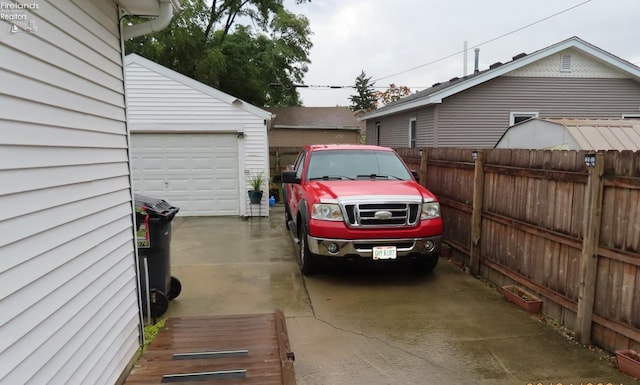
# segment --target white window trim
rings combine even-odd
[[[516,111],[514,112],[510,112],[509,127],[514,125],[515,119],[516,117],[520,117],[525,116],[533,118],[538,118],[539,114],[538,112],[530,112]]]
[[[408,139],[409,139],[408,143],[408,147],[411,148],[412,144],[412,140],[416,142],[416,148],[417,146],[417,138],[415,138],[412,137],[411,127],[413,122],[416,122],[416,137],[417,137],[417,119],[416,117],[412,117],[409,119],[408,132]]]

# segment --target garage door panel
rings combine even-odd
[[[143,157],[134,163],[134,167],[139,167],[139,169],[160,171],[164,170],[164,164],[165,160],[164,157]]]
[[[195,157],[191,159],[191,168],[194,170],[211,170],[218,169],[218,168],[215,161],[212,157]],[[236,161],[236,165],[234,166],[237,166],[237,158]]]
[[[236,169],[236,165],[237,159],[229,158],[218,158],[217,161],[217,168],[218,170],[222,170],[235,171]]]
[[[176,156],[167,156],[164,164],[167,170],[171,172],[188,172],[190,168],[190,160],[188,157]]]
[[[213,180],[209,179],[203,179],[193,178],[192,181],[192,186],[194,191],[197,192],[210,192],[216,190],[216,185]],[[218,191],[224,191],[224,189],[218,187]],[[231,191],[227,189],[227,193]]]
[[[233,134],[219,134],[214,137],[210,136],[206,138],[200,138],[202,140],[197,140],[199,138],[191,138],[193,139],[198,141],[193,143],[192,147],[196,149],[205,148],[209,149],[214,148],[223,151],[236,151],[237,145],[236,136]]]
[[[132,157],[134,188],[136,192],[163,199],[180,208],[179,215],[239,215],[239,193],[237,139],[234,134],[132,134]]]
[[[160,193],[160,194],[164,193],[165,188],[165,184],[164,179],[142,178],[133,178],[134,186],[144,184],[145,188],[144,192],[140,191],[136,191],[145,194],[149,194],[153,193],[157,194]]]
[[[218,179],[216,182],[217,185],[217,189],[221,191],[226,191],[230,193],[232,191],[238,191],[237,187],[236,183],[237,184],[236,180],[232,179]]]
[[[216,204],[215,200],[213,199],[201,198],[199,199],[195,199],[193,200],[194,206],[194,210],[198,212],[202,212],[210,214],[212,214],[212,209]]]
[[[220,211],[225,213],[225,215],[231,215],[238,210],[238,201],[236,200],[220,199],[218,202],[218,206]]]
[[[168,188],[173,192],[178,193],[189,194],[191,191],[191,179],[187,177],[180,178],[170,179],[167,183],[169,185]]]

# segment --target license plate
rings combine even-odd
[[[396,259],[396,247],[394,246],[379,246],[377,247],[373,247],[373,260]]]

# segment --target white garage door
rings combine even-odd
[[[237,139],[234,134],[132,134],[133,187],[135,192],[157,198],[163,199],[180,208],[179,215],[188,216],[227,215],[239,215],[239,193]]]

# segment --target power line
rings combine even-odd
[[[471,47],[466,50],[470,50],[482,46],[500,39],[535,25],[581,6],[592,1],[593,0],[587,0],[578,4],[536,21],[491,39]],[[462,50],[446,56],[424,64],[405,70],[386,76],[378,78],[372,81],[375,82],[406,73],[440,62],[465,52],[465,50]]]
[[[570,7],[538,20],[488,40],[471,47],[467,48],[467,50],[471,50],[477,48],[513,34],[562,14],[586,4],[593,0],[586,0],[582,2]],[[386,76],[372,80],[374,83],[378,81],[413,71],[442,61],[458,55],[465,52],[465,50],[461,50],[456,52],[426,63]],[[297,88],[320,89],[334,89],[355,88],[355,86],[331,85],[316,85],[294,84],[293,86]],[[412,89],[417,88],[427,88],[423,86],[417,87],[408,87]],[[389,87],[374,87],[372,88],[385,89]],[[281,84],[271,84],[271,86],[278,86]]]
[[[356,88],[355,85],[316,85],[298,84],[294,84],[291,86],[296,88],[319,89],[342,89],[349,88],[353,89]],[[388,89],[388,86],[373,86],[369,88],[380,89]],[[271,83],[270,86],[273,87],[278,87],[283,85],[278,83]],[[425,86],[406,86],[411,89],[414,88],[425,88]]]

